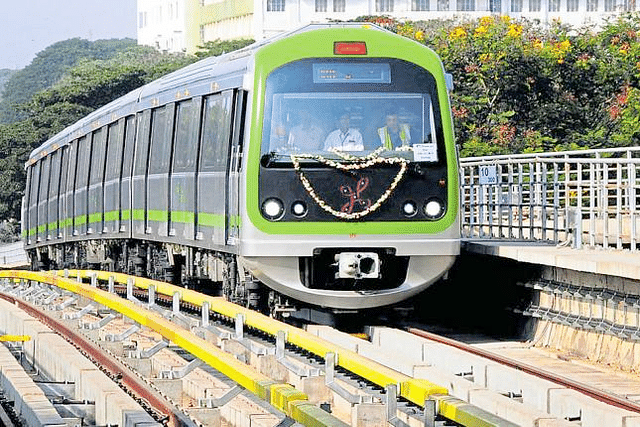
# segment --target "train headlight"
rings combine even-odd
[[[403,204],[402,209],[402,211],[404,215],[408,217],[412,217],[417,213],[418,209],[418,208],[415,202],[411,201],[407,201]]]
[[[265,217],[270,220],[276,221],[282,218],[284,211],[284,207],[282,201],[276,198],[269,198],[263,202],[262,207],[262,212]]]
[[[429,219],[437,219],[441,217],[444,213],[444,204],[438,199],[431,199],[427,201],[424,207],[424,211],[426,215]]]
[[[305,203],[301,201],[298,201],[294,202],[291,208],[293,214],[297,217],[304,217],[307,213],[307,207]]]

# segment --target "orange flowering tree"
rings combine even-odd
[[[528,152],[630,145],[637,145],[640,141],[640,17],[627,14],[610,22],[598,31],[589,28],[575,29],[555,22],[546,28],[525,20],[514,20],[506,16],[488,16],[477,20],[460,22],[446,21],[398,22],[386,17],[366,17],[360,19],[375,23],[433,48],[442,58],[446,70],[453,75],[454,87],[451,96],[457,139],[463,156]]]

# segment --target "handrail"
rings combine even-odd
[[[463,158],[460,162],[461,225],[463,238],[472,239],[523,240],[568,245],[577,248],[587,247],[638,251],[640,234],[640,147],[608,149]],[[611,158],[621,153],[625,156]]]

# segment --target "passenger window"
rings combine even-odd
[[[177,105],[176,120],[177,120],[176,131],[176,138],[174,146],[174,171],[179,172],[191,172],[195,171],[197,156],[198,131],[200,119],[200,101],[194,99],[182,102]]]
[[[67,151],[68,162],[67,175],[67,183],[66,187],[67,191],[72,193],[75,187],[76,175],[77,150],[78,146],[78,140],[74,140],[69,146],[69,148]]]
[[[201,153],[201,169],[204,171],[226,171],[228,162],[228,152],[230,144],[230,138],[232,111],[232,92],[227,92],[222,94],[210,96],[205,99],[205,108],[203,126],[203,131]]]
[[[122,169],[122,177],[130,177],[131,175],[133,165],[135,137],[136,126],[135,125],[135,116],[131,116],[126,118],[125,140],[124,155]]]
[[[104,168],[106,137],[106,128],[104,127],[97,130],[93,133],[93,148],[91,152],[91,161],[90,182],[92,185],[102,183],[104,172]]]
[[[31,177],[30,200],[30,205],[32,206],[37,204],[38,198],[38,192],[40,177],[40,171],[41,163],[39,162],[35,162],[31,169]]]
[[[48,192],[49,182],[50,174],[49,176],[50,166],[50,160],[51,156],[47,156],[41,160],[41,172],[39,193],[38,197],[39,201],[46,201],[48,198]]]
[[[49,198],[53,197],[58,195],[60,180],[61,154],[62,150],[58,150],[51,154],[51,177],[49,185]]]
[[[150,157],[149,174],[160,173],[168,173],[169,169],[169,164],[171,152],[172,133],[173,105],[168,105],[152,111],[152,127]]]
[[[123,143],[123,132],[124,120],[121,120],[116,123],[110,125],[108,129],[107,159],[106,168],[106,180],[109,181],[116,179],[120,177]]]
[[[149,144],[150,114],[150,110],[147,110],[138,116],[138,122],[137,129],[138,133],[136,146],[135,159],[135,176],[146,175]]]
[[[90,151],[91,147],[87,135],[79,139],[77,147],[78,147],[77,167],[76,186],[75,185],[76,190],[87,186],[88,182],[89,174],[89,165]]]

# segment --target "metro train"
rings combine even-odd
[[[297,310],[349,311],[388,306],[412,298],[447,273],[460,251],[458,170],[447,79],[438,55],[423,45],[368,23],[312,24],[221,56],[205,59],[170,74],[117,99],[59,133],[32,152],[26,166],[28,178],[23,203],[22,234],[34,269],[93,268],[149,277],[220,294],[232,301],[279,316]]]

